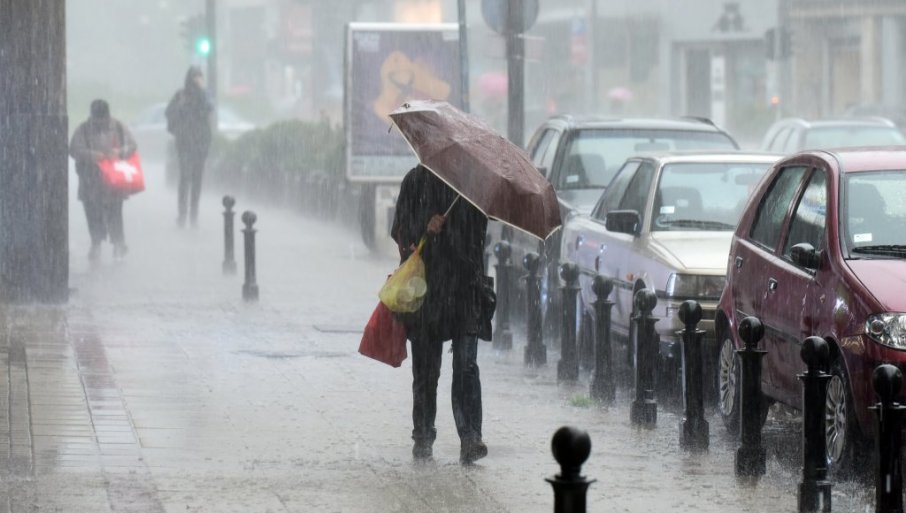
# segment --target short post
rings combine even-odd
[[[512,251],[510,245],[507,241],[499,241],[494,248],[494,253],[498,260],[496,267],[496,283],[497,307],[495,321],[495,329],[493,335],[493,350],[508,351],[512,349],[512,334],[510,330],[510,292],[511,288],[509,272],[509,259]]]
[[[639,313],[633,320],[636,324],[635,334],[636,362],[635,399],[631,405],[630,414],[630,419],[633,424],[648,428],[655,427],[657,420],[657,404],[655,398],[655,375],[658,352],[658,337],[654,326],[658,319],[651,314],[657,302],[656,293],[647,289],[641,289],[634,295],[634,302],[636,309]]]
[[[558,364],[558,381],[577,381],[579,372],[576,335],[576,319],[577,297],[579,290],[578,281],[579,271],[577,265],[570,263],[565,263],[560,266],[560,274],[565,283],[562,289],[562,299],[561,352],[561,358]]]
[[[684,449],[699,450],[706,450],[709,445],[709,424],[704,417],[702,340],[705,331],[696,328],[702,317],[702,310],[699,303],[689,299],[680,305],[678,316],[686,328],[678,333],[682,339],[683,374],[685,411],[685,415],[681,425],[680,436],[680,444]]]
[[[242,215],[241,219],[245,226],[243,230],[244,238],[244,256],[245,280],[242,291],[243,299],[247,301],[257,301],[259,297],[259,290],[256,281],[255,235],[256,231],[253,226],[257,219],[256,213],[250,211],[245,211]]]
[[[222,203],[225,208],[223,215],[224,219],[224,260],[222,266],[222,271],[224,275],[235,275],[237,267],[234,255],[234,219],[235,213],[232,209],[235,204],[235,200],[232,196],[226,195],[222,198]]]
[[[613,372],[611,337],[611,314],[614,303],[608,299],[613,289],[612,281],[600,275],[596,275],[592,285],[592,289],[596,296],[596,300],[594,304],[595,314],[595,368],[590,393],[591,398],[601,403],[610,404],[615,400],[615,386]]]
[[[526,305],[527,343],[525,349],[525,366],[535,367],[547,364],[547,352],[546,347],[543,343],[540,276],[538,274],[540,264],[538,255],[529,252],[523,259],[523,264],[528,273],[525,278],[526,288]]]
[[[802,513],[831,512],[831,484],[827,479],[827,464],[825,426],[824,416],[828,382],[832,377],[823,370],[828,368],[829,360],[829,348],[827,342],[820,337],[813,336],[805,339],[800,352],[800,356],[807,366],[807,372],[798,375],[803,387],[803,424],[802,429],[803,469],[802,480],[799,485],[798,498],[798,511]]]
[[[735,467],[737,477],[757,478],[765,474],[766,452],[762,444],[761,419],[762,398],[761,385],[761,361],[767,351],[757,349],[757,344],[764,336],[764,327],[756,317],[747,317],[740,322],[738,333],[745,343],[745,348],[737,351],[740,361],[740,415],[740,437],[741,445],[736,452]]]
[[[591,448],[591,440],[587,433],[576,428],[565,426],[557,430],[552,439],[552,450],[554,457],[561,467],[560,473],[551,478],[546,479],[552,486],[554,490],[554,513],[585,513],[587,489],[594,482],[581,475],[581,466],[588,458]]]
[[[876,445],[878,458],[878,472],[876,480],[876,513],[903,513],[902,463],[900,454],[902,445],[902,426],[905,407],[894,401],[901,389],[903,375],[899,368],[889,364],[882,364],[873,371],[873,384],[875,392],[880,400],[875,406],[870,407],[875,413],[878,419],[878,433]]]

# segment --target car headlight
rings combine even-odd
[[[869,316],[865,324],[865,333],[874,340],[884,345],[897,349],[906,350],[906,314],[900,313],[882,313]]]
[[[674,273],[669,276],[665,292],[667,297],[675,299],[719,299],[725,284],[726,279],[725,276],[704,275],[694,275],[678,274]]]

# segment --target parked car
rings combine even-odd
[[[656,327],[661,339],[662,372],[660,385],[679,385],[680,340],[675,333],[683,327],[678,317],[679,304],[688,299],[696,299],[702,307],[703,317],[699,327],[706,331],[705,341],[711,363],[717,350],[713,321],[718,299],[723,288],[731,236],[751,191],[780,156],[776,155],[719,152],[657,154],[633,157],[626,161],[589,215],[576,214],[570,217],[563,228],[561,251],[564,260],[574,262],[580,268],[580,345],[588,347],[594,338],[592,281],[595,275],[600,274],[612,280],[615,287],[610,299],[615,303],[611,320],[614,340],[630,341],[630,318],[636,314],[633,299],[635,292],[644,288],[655,291],[658,298]]]
[[[541,173],[552,183],[557,193],[564,222],[572,212],[589,213],[617,171],[627,158],[639,152],[712,149],[723,150],[735,150],[739,147],[730,135],[705,119],[694,118],[675,120],[649,119],[622,119],[599,117],[580,117],[565,115],[549,119],[536,130],[528,145],[528,152]],[[512,262],[521,270],[523,256],[531,251],[542,255],[542,308],[548,333],[555,333],[559,324],[556,315],[548,315],[548,311],[557,311],[558,294],[553,291],[559,286],[560,232],[556,232],[544,243],[494,222],[489,229],[488,243],[491,250],[500,239],[509,241],[512,248]]]
[[[825,149],[868,146],[886,146],[906,144],[906,138],[893,122],[887,119],[878,117],[869,118],[809,121],[799,118],[788,118],[775,122],[767,131],[761,147],[763,151],[785,154],[789,154],[808,149]]]
[[[799,355],[804,338],[819,335],[829,343],[831,356],[825,418],[828,460],[832,467],[843,468],[858,454],[859,442],[874,433],[872,414],[867,408],[875,402],[871,381],[873,369],[884,362],[906,369],[906,274],[906,149],[873,149],[802,152],[778,162],[750,199],[732,240],[727,268],[727,284],[720,301],[715,324],[720,346],[716,379],[719,387],[718,411],[729,429],[738,429],[738,363],[734,351],[742,346],[737,331],[740,321],[749,315],[759,318],[765,327],[762,389],[768,399],[798,408],[801,400],[801,385],[795,376],[806,369]]]

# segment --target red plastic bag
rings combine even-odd
[[[131,156],[126,159],[107,159],[99,160],[97,164],[101,172],[102,178],[106,186],[115,191],[132,194],[145,190],[144,177],[138,153],[134,152]]]
[[[359,349],[360,354],[398,368],[407,357],[406,340],[406,329],[404,325],[394,318],[391,312],[384,304],[379,302],[365,328]]]

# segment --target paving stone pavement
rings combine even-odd
[[[86,230],[80,204],[71,200],[71,300],[66,306],[0,306],[0,512],[551,512],[552,491],[544,479],[559,471],[550,454],[550,436],[566,423],[589,431],[593,449],[583,473],[598,480],[589,488],[589,511],[793,512],[798,481],[795,421],[770,420],[765,439],[780,448],[769,450],[768,475],[757,484],[737,482],[732,473],[734,441],[725,435],[717,419],[711,417],[711,451],[688,456],[678,447],[677,414],[661,410],[656,430],[635,430],[629,423],[629,390],[621,390],[616,405],[606,409],[588,405],[586,375],[574,386],[557,385],[555,364],[534,371],[521,366],[523,336],[517,331],[514,351],[502,355],[484,343],[480,349],[488,457],[472,467],[460,467],[450,404],[449,362],[445,362],[439,393],[436,462],[417,466],[411,461],[410,362],[395,370],[356,354],[361,330],[377,301],[375,292],[395,263],[390,256],[370,256],[350,229],[302,216],[290,209],[258,205],[258,279],[262,299],[250,305],[241,301],[241,246],[238,276],[222,276],[222,232],[219,196],[205,195],[199,228],[179,230],[175,223],[175,192],[163,187],[162,170],[149,166],[149,190],[127,201],[125,208],[129,255],[115,262],[107,246],[100,264],[89,264]],[[864,511],[871,506],[871,489],[860,481],[835,485],[834,511]],[[236,211],[250,207],[240,195]]]

